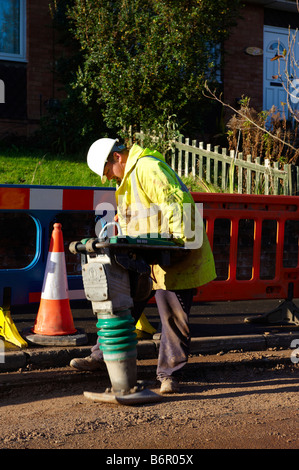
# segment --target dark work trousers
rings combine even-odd
[[[134,303],[134,307],[132,310],[132,315],[136,324],[148,302],[154,296],[155,296],[162,327],[157,369],[157,378],[161,380],[166,377],[174,376],[187,362],[188,358],[190,343],[189,316],[194,293],[194,289],[187,289],[174,291],[161,290],[153,291],[148,299],[142,302]],[[99,343],[92,348],[92,357],[99,359],[103,358],[102,352],[99,348]]]
[[[194,289],[171,291],[163,290],[157,290],[155,296],[156,301],[161,321],[162,327],[157,370],[157,378],[160,380],[166,377],[169,377],[176,373],[187,363],[190,345],[189,317],[194,291]]]

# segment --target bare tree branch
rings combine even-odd
[[[205,90],[209,93],[209,95],[207,94],[203,91],[204,96],[210,99],[213,99],[220,103],[224,106],[228,108],[243,118],[247,121],[248,121],[254,126],[270,136],[271,136],[271,138],[275,139],[284,145],[292,149],[295,153],[295,155],[292,160],[296,157],[297,159],[297,155],[299,151],[299,149],[298,149],[289,143],[275,135],[269,131],[264,127],[260,126],[246,115],[229,104],[224,102],[221,98],[221,94],[218,98],[215,91],[213,93],[210,89],[206,81],[204,86]]]

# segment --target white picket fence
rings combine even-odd
[[[179,176],[189,176],[198,177],[219,188],[224,192],[236,192],[240,194],[291,195],[299,194],[299,167],[291,164],[286,164],[282,165],[277,162],[272,163],[269,159],[265,159],[262,163],[260,158],[256,158],[253,162],[250,154],[245,156],[239,152],[229,151],[225,148],[220,149],[218,145],[212,149],[210,143],[205,146],[203,142],[191,141],[187,138],[182,137],[179,141],[175,141],[171,157],[171,167],[176,171]],[[142,142],[145,134],[141,133],[136,136]]]

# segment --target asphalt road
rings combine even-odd
[[[97,449],[102,451],[96,454],[98,466],[110,468],[112,456],[121,459],[125,456],[140,457],[135,468],[143,468],[145,459],[149,464],[152,456],[161,456],[160,461],[152,462],[155,467],[162,465],[166,455],[192,456],[192,466],[199,466],[204,456],[197,451],[204,449],[299,449],[298,420],[298,389],[299,383],[298,366],[292,364],[287,352],[263,352],[231,353],[205,357],[191,357],[182,379],[180,392],[173,395],[165,396],[158,402],[129,406],[106,403],[95,403],[84,396],[83,391],[104,392],[109,381],[106,372],[82,373],[72,370],[68,367],[45,370],[20,371],[8,374],[0,374],[0,450],[10,449]],[[155,380],[155,360],[138,361],[138,379],[144,380],[147,388],[158,394],[159,389]]]
[[[58,361],[70,348],[47,348],[39,347],[17,353],[17,358],[31,357],[31,363],[20,366],[13,371],[0,373],[0,449],[100,449],[108,452],[99,455],[99,463],[103,466],[107,465],[107,457],[124,455],[120,450],[128,452],[132,449],[147,450],[147,454],[141,454],[145,459],[161,450],[173,449],[177,455],[186,455],[186,450],[192,449],[193,461],[200,464],[197,449],[299,449],[298,422],[298,364],[292,363],[288,343],[285,350],[274,348],[263,351],[220,351],[216,354],[192,355],[184,372],[181,392],[165,398],[158,402],[133,407],[94,403],[83,396],[84,391],[102,392],[110,385],[108,375],[102,372],[92,374],[74,371],[68,366],[69,358],[63,358],[64,368]],[[278,301],[209,303],[193,306],[190,318],[191,332],[194,339],[208,340],[217,337],[245,337],[249,335],[274,336],[283,333],[299,336],[298,326],[257,324],[245,323],[243,319],[270,311],[278,305]],[[75,326],[85,329],[91,346],[96,339],[96,320],[90,308],[82,307],[72,308]],[[138,360],[138,380],[145,380],[147,387],[159,394],[155,378],[156,358]],[[12,312],[12,317],[19,331],[33,324],[37,312]],[[144,311],[152,325],[157,327],[159,322],[158,312],[154,305]],[[47,359],[54,357],[54,369],[47,369]],[[90,346],[86,345],[81,352],[87,355]]]

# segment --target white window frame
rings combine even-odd
[[[17,62],[26,62],[26,6],[26,0],[20,0],[20,17],[19,32],[20,32],[19,36],[20,40],[20,50],[19,54],[17,54],[5,53],[0,51],[0,60],[12,61]]]

